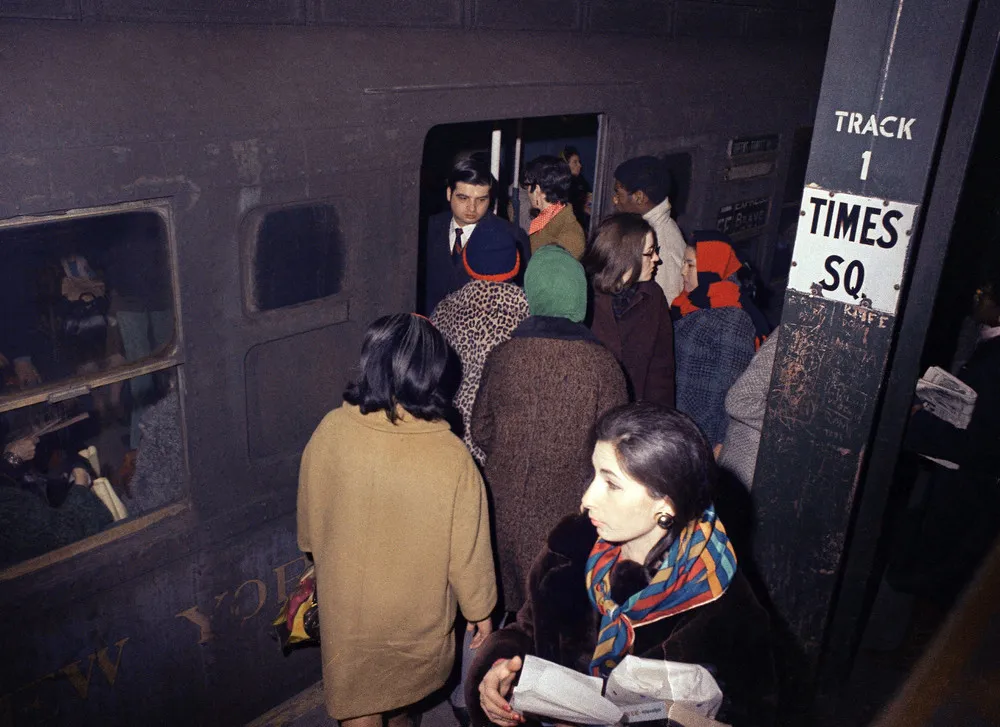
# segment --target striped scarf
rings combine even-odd
[[[735,273],[740,270],[741,264],[731,246],[722,240],[701,241],[696,244],[698,287],[690,292],[683,291],[672,303],[672,313],[675,319],[705,308],[734,307],[741,307],[741,294],[739,286],[735,281]]]
[[[529,235],[532,235],[544,228],[556,215],[564,209],[566,205],[563,203],[554,203],[541,212],[531,221],[529,229]]]
[[[735,274],[743,267],[730,244],[721,240],[703,240],[696,243],[698,286],[692,292],[683,291],[671,304],[671,316],[675,322],[690,314],[704,309],[732,307],[745,309],[755,326],[755,347],[758,351],[771,329],[766,319],[749,297],[743,293]]]
[[[672,616],[716,600],[724,593],[735,574],[737,565],[735,553],[713,506],[709,506],[698,520],[689,523],[671,545],[661,565],[647,586],[620,605],[611,600],[611,574],[621,554],[621,547],[598,538],[588,559],[586,581],[589,597],[601,615],[601,620],[597,643],[590,666],[593,676],[606,676],[630,652],[634,642],[634,628]]]

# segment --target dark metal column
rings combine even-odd
[[[912,274],[906,288],[907,303],[900,315],[898,341],[891,355],[889,375],[866,470],[842,572],[841,585],[832,613],[823,656],[823,681],[832,685],[844,681],[864,628],[865,605],[882,575],[874,563],[893,479],[916,379],[921,375],[920,363],[939,288],[942,268],[955,231],[956,215],[979,128],[984,135],[992,132],[987,124],[997,119],[996,109],[989,117],[984,110],[1000,44],[1000,0],[981,0],[976,5],[949,112],[932,186],[926,203],[919,247],[914,250]],[[968,240],[955,239],[955,245],[961,245]]]
[[[860,479],[885,378],[906,273],[920,238],[924,202],[939,150],[944,118],[953,92],[955,72],[963,51],[971,2],[951,0],[840,0],[836,8],[815,127],[792,266],[753,491],[758,523],[754,546],[756,563],[775,608],[814,667],[818,659],[837,585]]]

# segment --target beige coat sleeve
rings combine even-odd
[[[308,493],[309,489],[311,454],[310,442],[303,454],[300,465],[299,482],[297,497],[297,540],[299,549],[303,552],[312,552],[312,541],[309,522],[310,511]]]
[[[488,618],[496,604],[497,594],[485,488],[481,476],[471,457],[467,457],[467,466],[457,489],[453,514],[449,575],[449,580],[463,615],[470,623]]]
[[[662,239],[657,239],[660,249],[660,255],[662,262],[655,274],[655,281],[662,289],[669,306],[683,290],[682,267],[687,244],[676,222],[671,219],[664,225]]]

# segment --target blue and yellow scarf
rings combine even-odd
[[[595,676],[606,676],[630,651],[634,642],[634,627],[658,621],[716,600],[724,593],[736,572],[737,565],[736,556],[722,523],[716,516],[714,506],[709,506],[699,519],[688,524],[671,545],[661,565],[647,586],[620,605],[611,600],[611,573],[621,554],[621,547],[598,538],[587,561],[586,583],[590,599],[601,615],[600,629],[590,669]]]

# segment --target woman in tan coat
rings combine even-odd
[[[426,319],[410,314],[382,317],[369,327],[362,348],[360,377],[345,390],[343,405],[326,416],[312,436],[302,457],[298,498],[298,543],[301,550],[312,553],[316,565],[324,686],[328,713],[347,727],[379,727],[384,714],[392,727],[404,727],[410,716],[406,708],[445,684],[454,659],[454,625],[457,606],[476,632],[472,646],[478,646],[491,631],[490,615],[497,599],[484,486],[474,461],[444,419],[453,389],[447,387],[448,349],[444,338]]]

